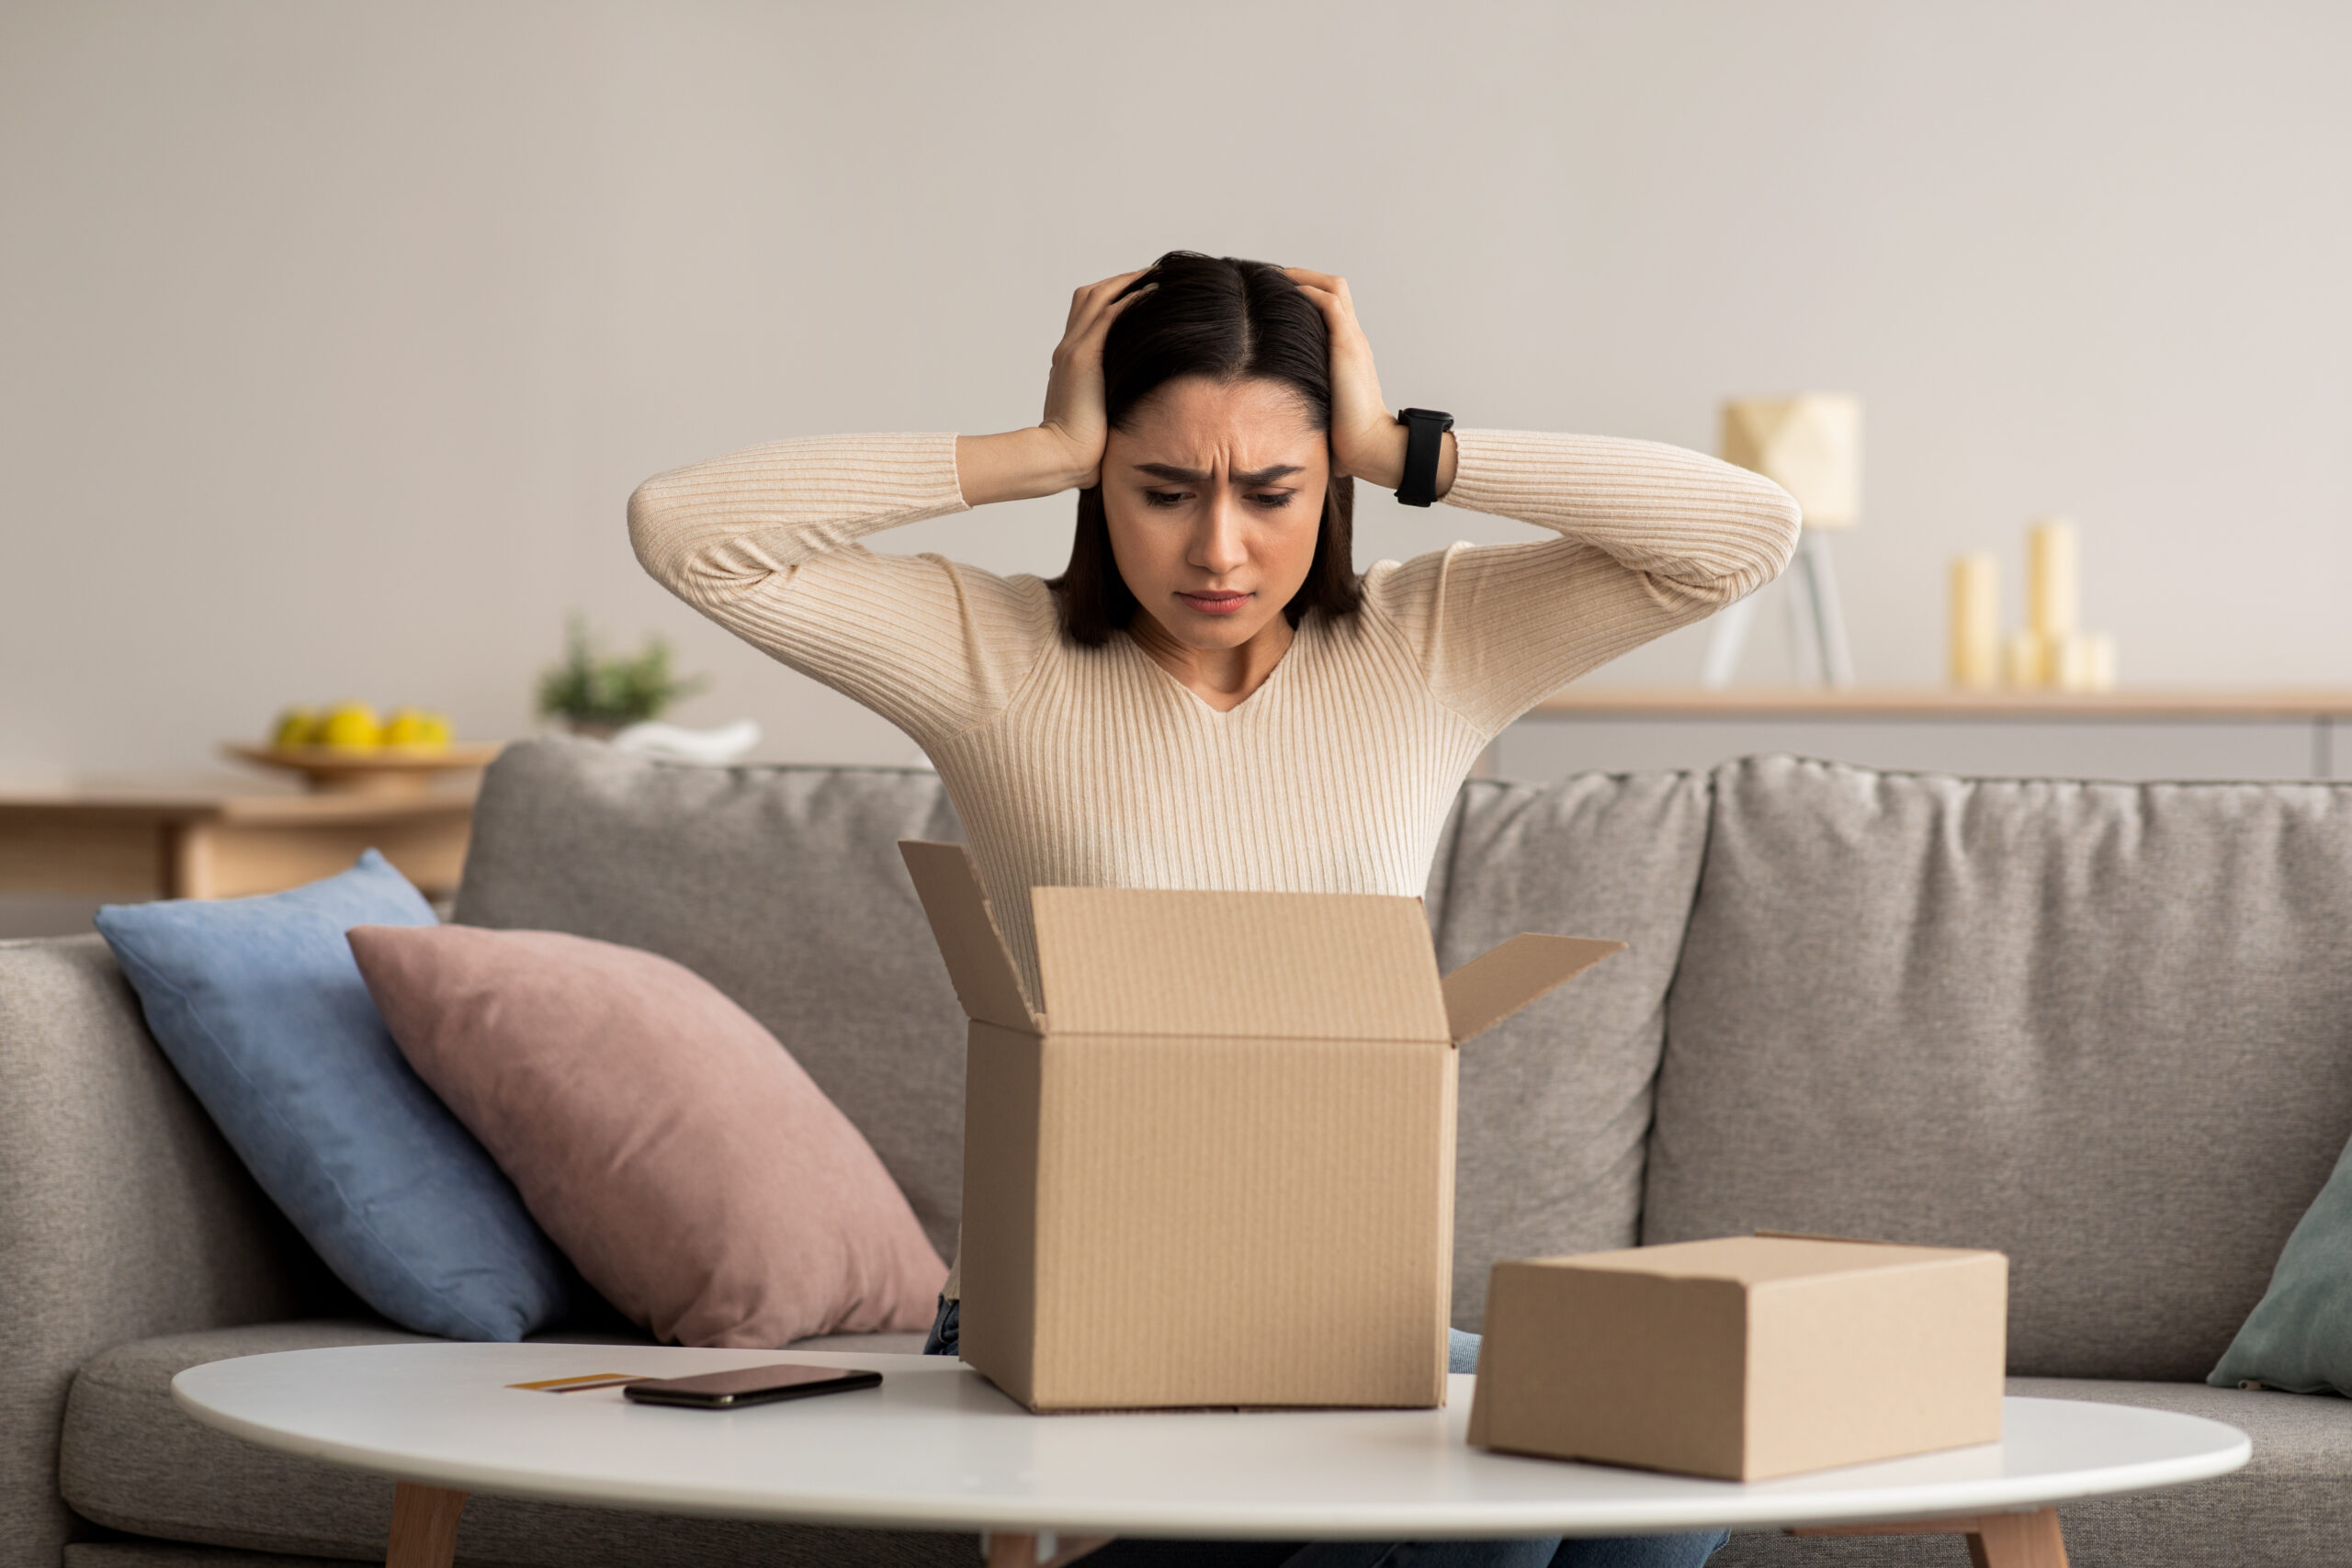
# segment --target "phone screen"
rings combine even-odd
[[[670,1380],[654,1380],[629,1383],[623,1392],[632,1401],[710,1408],[725,1408],[875,1387],[882,1381],[878,1371],[797,1363],[780,1363]]]

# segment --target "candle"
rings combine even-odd
[[[1998,630],[1998,562],[1991,554],[1972,554],[1955,558],[1951,564],[1950,592],[1950,678],[1952,684],[1964,688],[1989,689],[1999,683],[2000,649]]]
[[[2078,541],[2074,525],[2064,518],[2049,518],[2037,523],[2031,529],[2030,553],[2029,626],[2047,644],[2057,645],[2078,629],[2079,615]]]
[[[2116,682],[2116,658],[2114,641],[2109,634],[2076,632],[2056,645],[2052,662],[2055,665],[2056,683],[2064,690],[2077,692],[2100,692],[2112,690]]]
[[[2048,646],[2039,633],[2028,627],[2012,634],[2005,647],[2004,671],[2006,682],[2012,689],[2028,690],[2042,689],[2048,682]]]

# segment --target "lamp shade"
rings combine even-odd
[[[1725,461],[1763,474],[1788,491],[1800,505],[1804,526],[1809,529],[1841,530],[1855,527],[1860,520],[1860,400],[1846,394],[1806,393],[1780,398],[1731,400],[1724,404],[1721,453]]]

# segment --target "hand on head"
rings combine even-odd
[[[1361,477],[1393,489],[1402,472],[1404,435],[1383,398],[1373,352],[1356,316],[1350,288],[1345,278],[1301,267],[1283,269],[1323,314],[1329,333],[1331,403],[1329,436],[1335,474]]]
[[[1143,271],[1139,269],[1117,275],[1075,291],[1062,338],[1053,353],[1041,427],[1063,443],[1070,472],[1080,476],[1075,488],[1086,489],[1099,482],[1101,459],[1108,431],[1102,348],[1111,322],[1134,301],[1149,292],[1149,286],[1134,293],[1121,294]]]

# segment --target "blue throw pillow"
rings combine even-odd
[[[2209,1383],[2230,1388],[2252,1382],[2290,1393],[2352,1393],[2352,1145],[2347,1145],[2323,1189],[2288,1238],[2266,1292],[2208,1379]]]
[[[141,998],[149,1029],[260,1185],[337,1275],[381,1314],[410,1329],[459,1339],[512,1341],[559,1319],[574,1304],[577,1279],[485,1151],[408,1066],[373,1004],[345,938],[354,925],[431,926],[436,919],[422,896],[372,848],[348,872],[280,894],[221,900],[177,900],[102,908],[96,922]]]

